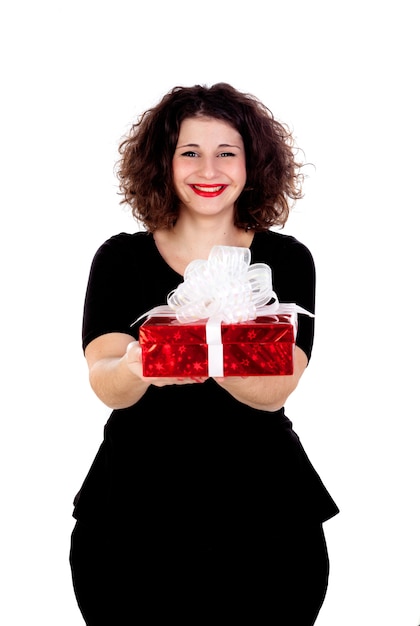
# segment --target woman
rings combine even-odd
[[[122,199],[145,229],[134,234],[121,233],[107,240],[95,254],[87,287],[83,323],[83,346],[93,390],[112,411],[96,458],[75,501],[76,524],[72,535],[71,564],[76,597],[86,624],[165,624],[175,619],[185,625],[246,623],[308,626],[314,623],[325,598],[329,566],[322,524],[339,511],[307,457],[284,411],[285,401],[296,388],[311,356],[314,326],[312,317],[300,315],[296,340],[293,375],[180,379],[143,377],[137,316],[164,302],[181,281],[187,266],[194,259],[206,259],[214,245],[250,248],[252,263],[266,263],[272,270],[273,288],[281,302],[294,302],[313,313],[315,302],[315,269],[310,251],[294,238],[270,229],[286,223],[292,203],[302,196],[300,171],[292,135],[258,99],[223,83],[212,86],[176,87],[138,119],[120,145],[119,177]]]

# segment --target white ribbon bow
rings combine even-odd
[[[250,264],[251,253],[248,248],[229,246],[213,246],[207,260],[193,260],[187,267],[184,274],[184,281],[167,296],[167,305],[157,306],[144,313],[130,325],[133,326],[145,317],[156,315],[167,317],[175,316],[180,323],[188,323],[204,319],[210,320],[220,326],[220,322],[233,323],[256,319],[256,317],[277,314],[293,315],[296,327],[297,314],[300,313],[314,317],[312,313],[294,303],[280,303],[276,294],[272,288],[272,275],[271,268],[263,263]]]
[[[277,297],[272,288],[272,274],[269,266],[262,263],[250,264],[251,254],[248,248],[228,246],[214,246],[211,250],[207,260],[194,260],[187,266],[184,276],[184,282],[168,295],[167,304],[175,313],[178,320],[183,323],[188,323],[201,319],[216,318],[226,323],[233,323],[255,319],[257,315],[257,310],[269,303],[278,303]]]

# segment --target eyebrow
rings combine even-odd
[[[236,148],[240,150],[243,149],[239,146],[234,144],[222,143],[217,146],[217,148]],[[184,144],[176,147],[176,149],[179,149],[188,147],[199,148],[200,146],[199,144],[193,143],[187,143],[189,144]]]

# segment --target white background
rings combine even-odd
[[[1,76],[1,287],[2,405],[1,410],[0,623],[5,626],[80,626],[82,622],[73,596],[67,559],[73,498],[97,450],[108,411],[90,391],[80,338],[81,315],[88,271],[95,249],[111,234],[138,229],[129,214],[120,206],[114,169],[119,140],[143,109],[155,104],[172,86],[226,81],[261,98],[282,121],[291,126],[310,163],[305,198],[297,205],[286,228],[312,249],[318,270],[317,334],[312,362],[287,410],[310,456],[342,511],[326,525],[331,561],[330,588],[316,626],[419,626],[420,616],[419,406],[418,255],[419,169],[418,23],[415,0],[285,2],[230,0],[158,2],[18,1],[0,9]]]

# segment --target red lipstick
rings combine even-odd
[[[221,194],[226,189],[227,185],[219,184],[208,184],[202,185],[194,184],[190,184],[191,189],[198,195],[204,197],[215,197]]]

